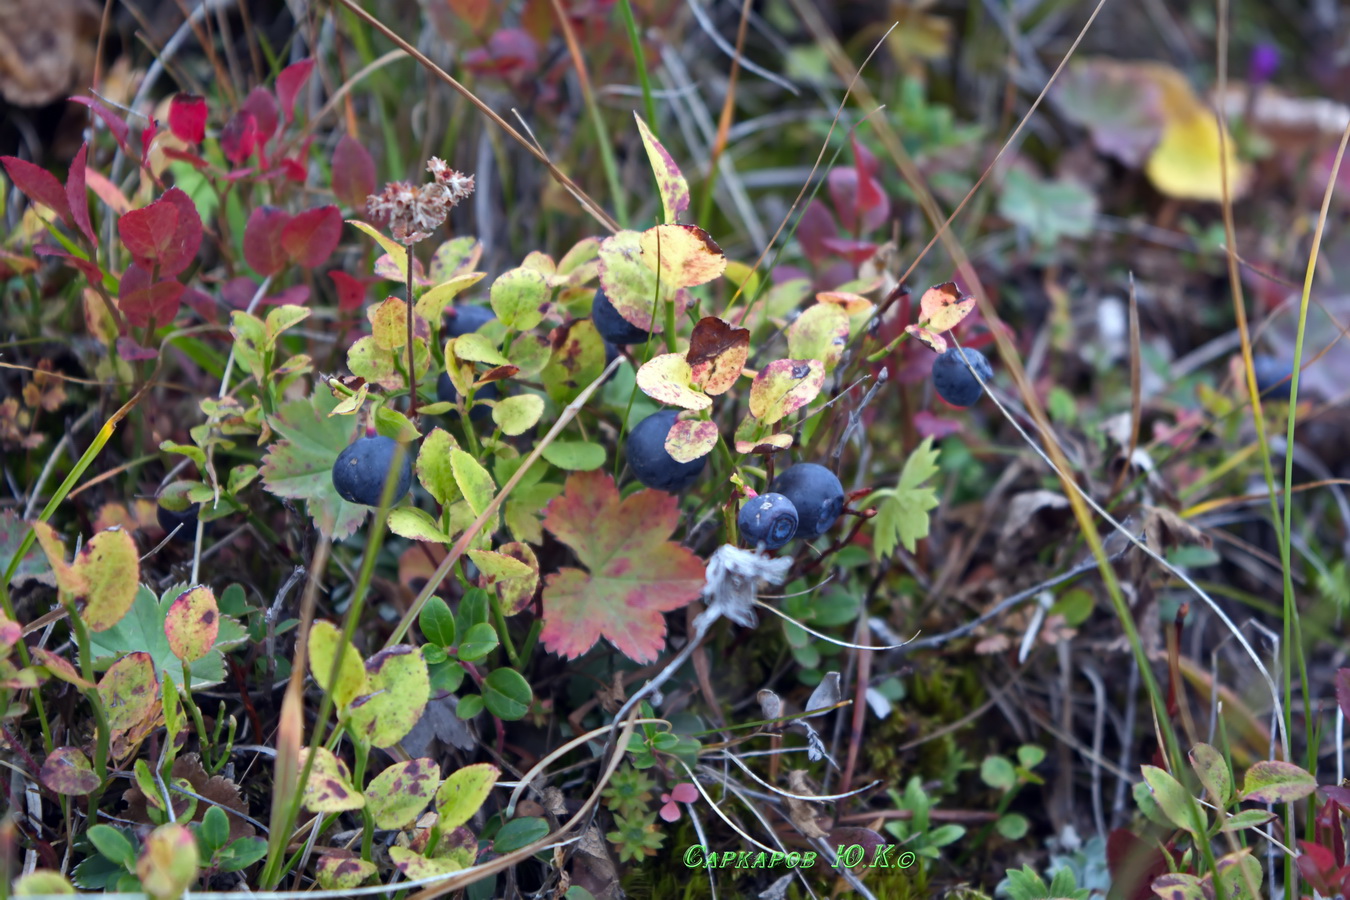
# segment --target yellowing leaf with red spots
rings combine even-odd
[[[635,113],[637,126],[655,176],[663,207],[664,219],[666,223],[673,223],[677,221],[681,213],[687,210],[690,202],[690,195],[687,182],[672,156],[656,138],[644,120]]]
[[[315,757],[303,790],[303,800],[305,808],[314,813],[332,813],[363,808],[366,799],[351,785],[351,776],[346,764],[331,751],[322,747],[315,749]],[[309,748],[302,748],[300,752],[300,768],[302,772]]]
[[[165,633],[174,656],[186,662],[192,662],[205,656],[215,644],[219,630],[219,613],[216,600],[211,590],[205,586],[198,586],[179,595],[170,606],[165,618]]]
[[[706,394],[690,386],[692,370],[684,355],[679,353],[668,353],[654,357],[643,364],[636,374],[637,385],[646,394],[659,402],[693,410],[700,410],[710,408],[713,402]]]
[[[817,303],[803,311],[787,330],[788,352],[795,359],[816,359],[824,363],[826,372],[832,371],[842,357],[849,335],[849,317],[843,306],[831,303]]]
[[[931,333],[940,334],[949,330],[965,318],[977,304],[975,299],[962,294],[955,282],[948,282],[928,288],[921,297],[919,320]]]
[[[563,494],[551,502],[543,526],[571,548],[589,571],[568,567],[548,576],[543,594],[544,624],[540,638],[547,649],[569,658],[580,657],[603,636],[628,658],[643,663],[653,662],[664,649],[666,632],[663,613],[683,607],[698,597],[704,585],[704,564],[689,550],[668,540],[680,522],[678,499],[664,491],[641,490],[621,500],[615,481],[605,472],[572,473],[565,485]]]
[[[709,316],[702,319],[695,325],[686,358],[691,368],[691,384],[702,389],[707,395],[716,396],[728,391],[740,376],[748,356],[750,331],[744,328],[736,328],[716,317]]]
[[[677,462],[684,463],[706,456],[716,445],[719,434],[716,424],[711,421],[690,419],[676,422],[667,435],[664,446],[666,450]]]
[[[430,683],[427,665],[421,653],[411,645],[395,645],[372,656],[366,663],[366,694],[356,697],[350,705],[350,726],[354,733],[374,746],[382,748],[391,746],[406,736],[421,717],[430,695]]]
[[[933,351],[940,353],[945,352],[948,346],[945,338],[938,334],[933,332],[922,326],[912,324],[906,326],[905,331],[928,345]]]
[[[803,407],[817,397],[824,386],[825,366],[820,360],[785,359],[770,363],[757,374],[752,384],[749,403],[751,414],[765,424],[772,424]]]
[[[151,655],[147,652],[138,651],[128,654],[115,662],[98,682],[98,693],[107,713],[109,727],[115,732],[129,729],[150,715],[159,702],[159,685]]]
[[[661,283],[680,288],[704,284],[721,276],[726,269],[727,259],[722,250],[703,229],[693,225],[657,225],[643,232],[639,241],[644,261],[652,271],[658,273]]]
[[[665,313],[665,304],[673,300],[676,305],[677,321],[688,301],[687,291],[680,290],[667,279],[658,279],[654,266],[648,264],[642,245],[643,235],[637,231],[624,230],[607,237],[601,244],[599,250],[599,280],[607,298],[621,317],[636,327],[649,331],[661,329]]]
[[[76,558],[73,567],[75,574],[86,581],[88,586],[81,618],[89,629],[96,632],[105,631],[118,623],[132,606],[139,584],[139,552],[128,532],[121,530],[109,530],[95,535]]]
[[[431,800],[440,784],[440,768],[431,758],[419,758],[393,764],[384,770],[367,785],[364,795],[376,826],[383,829],[401,829],[412,823]]]

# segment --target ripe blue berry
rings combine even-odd
[[[1290,400],[1292,383],[1290,379],[1293,371],[1292,363],[1285,362],[1270,356],[1257,355],[1253,359],[1253,367],[1259,392],[1263,400],[1279,400],[1286,401]]]
[[[629,434],[626,444],[626,454],[629,467],[644,486],[676,494],[691,485],[704,468],[707,456],[685,463],[677,462],[665,449],[664,442],[676,420],[677,412],[673,410],[661,410],[643,419]]]
[[[371,506],[379,506],[386,479],[390,474],[398,443],[388,436],[379,435],[359,438],[339,454],[332,470],[333,483],[339,495],[349,502]],[[397,478],[391,503],[396,502],[408,492],[412,478],[412,447],[404,453],[400,471],[393,477]]]
[[[459,397],[458,393],[447,373],[442,373],[439,377],[437,383],[437,397],[440,401],[453,403],[457,401]],[[500,390],[496,382],[491,382],[476,389],[474,394],[475,401],[483,399],[495,399],[499,397]],[[488,406],[475,404],[470,413],[470,419],[475,423],[480,423],[490,419],[493,410]]]
[[[651,333],[635,326],[622,317],[605,295],[603,289],[598,289],[593,300],[591,315],[592,321],[597,330],[604,339],[614,344],[629,344],[645,342],[651,337]]]
[[[465,304],[452,307],[447,312],[444,328],[447,337],[456,337],[466,334],[475,332],[486,323],[495,319],[495,313],[488,307],[476,304]]]
[[[798,521],[795,537],[809,540],[819,536],[831,528],[842,512],[845,504],[844,490],[837,476],[826,467],[811,463],[801,463],[789,467],[779,474],[770,486],[770,491],[782,495],[788,499],[796,510]]]
[[[194,542],[198,523],[200,504],[190,501],[186,494],[192,486],[191,482],[179,481],[169,485],[162,490],[157,499],[156,510],[157,522],[167,534],[173,534],[174,541]]]
[[[745,501],[738,514],[738,526],[742,540],[752,546],[762,545],[771,550],[780,548],[793,539],[797,532],[799,519],[796,507],[784,494],[770,492]]]
[[[991,365],[985,356],[978,350],[952,347],[935,358],[932,367],[932,374],[934,387],[939,396],[948,403],[960,407],[972,406],[979,398],[984,390],[981,381],[990,381],[993,376]],[[961,353],[981,378],[977,380],[962,360]]]

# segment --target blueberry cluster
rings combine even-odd
[[[744,503],[738,516],[738,525],[743,541],[754,546],[762,545],[767,549],[777,549],[795,538],[809,540],[820,536],[833,527],[844,509],[845,497],[842,485],[836,475],[826,467],[812,463],[800,463],[787,468],[774,479],[768,492]]]

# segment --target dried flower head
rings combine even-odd
[[[372,216],[387,217],[394,238],[405,245],[410,245],[429,237],[431,232],[445,221],[451,208],[469,196],[474,188],[474,179],[450,168],[443,160],[433,157],[427,164],[427,169],[435,179],[432,183],[417,186],[401,181],[387,183],[382,192],[367,197],[367,208]]]

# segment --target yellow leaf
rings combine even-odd
[[[1210,112],[1201,112],[1191,116],[1171,121],[1165,126],[1161,139],[1147,160],[1145,171],[1153,185],[1164,194],[1175,198],[1218,202],[1223,199],[1223,180],[1220,150],[1220,136],[1217,122]],[[1225,149],[1229,194],[1232,199],[1238,198],[1246,188],[1249,174],[1248,165],[1238,162],[1230,136]]]

